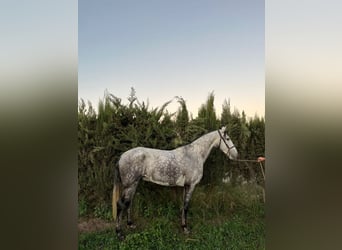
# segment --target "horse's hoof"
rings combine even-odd
[[[188,235],[189,233],[190,235],[190,231],[187,227],[183,227],[183,230],[184,234]]]

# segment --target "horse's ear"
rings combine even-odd
[[[222,126],[221,129],[222,132],[225,132],[226,130],[226,126]]]

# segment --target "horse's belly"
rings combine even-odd
[[[181,186],[183,187],[185,183],[185,177],[186,176],[182,175],[177,178],[178,179],[168,180],[164,180],[156,178],[149,177],[147,176],[143,176],[143,180],[146,181],[155,183],[160,185],[167,186]]]
[[[185,182],[185,175],[181,175],[176,181],[176,186],[184,186]]]

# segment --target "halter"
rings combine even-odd
[[[235,145],[234,145],[230,147],[229,146],[226,142],[225,138],[224,138],[220,132],[220,130],[218,130],[219,136],[220,134],[220,139],[219,146],[218,146],[219,148],[222,140],[223,140],[224,144],[227,146],[228,150],[229,153],[231,149],[235,147]]]

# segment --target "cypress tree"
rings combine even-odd
[[[182,144],[188,139],[186,135],[187,135],[187,128],[189,124],[189,116],[186,104],[186,101],[181,97],[176,97],[178,102],[180,105],[180,106],[177,112],[176,119],[176,129],[178,136],[179,140],[179,144]]]

